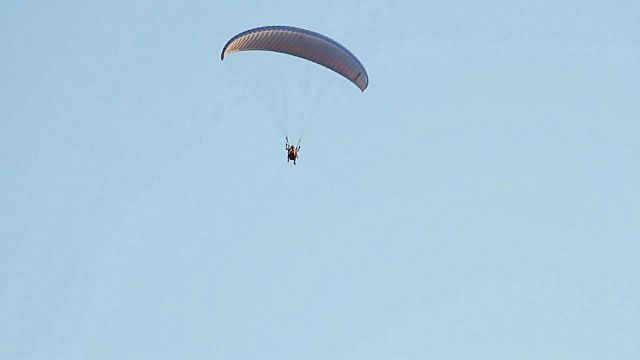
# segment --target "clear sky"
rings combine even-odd
[[[0,8],[0,359],[363,359],[640,359],[640,1],[500,1],[496,0],[376,1],[30,1],[4,0]],[[371,82],[365,93],[325,68],[280,56],[239,53],[219,61],[225,41],[243,30],[264,25],[293,25],[323,33],[348,47],[366,66]],[[306,110],[318,103],[317,120],[304,137],[298,165],[287,163],[279,119],[295,141]]]

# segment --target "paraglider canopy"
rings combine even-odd
[[[221,54],[221,61],[228,54],[241,51],[257,50],[283,53],[308,60],[323,66],[341,75],[353,83],[363,92],[367,87],[369,80],[366,70],[360,61],[346,48],[334,40],[324,35],[308,30],[287,26],[266,26],[247,30],[231,38],[224,47]]]

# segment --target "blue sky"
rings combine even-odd
[[[640,359],[640,169],[638,165],[640,124],[640,4],[636,1],[560,1],[548,3],[525,1],[418,1],[228,2],[86,1],[9,1],[0,4],[0,146],[2,171],[0,186],[0,358],[5,359],[409,359],[450,358],[531,359]],[[220,51],[228,39],[241,31],[263,25],[290,25],[311,29],[336,39],[356,54],[367,68],[371,83],[364,94],[329,70],[284,57],[239,53],[220,61]],[[287,162],[279,119],[295,139],[309,108],[323,98],[313,126],[305,135],[297,167]],[[287,95],[281,108],[268,107]]]

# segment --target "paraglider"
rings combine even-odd
[[[351,51],[336,41],[324,35],[309,30],[288,26],[264,26],[251,29],[240,33],[231,38],[222,49],[221,60],[231,53],[246,51],[267,51],[285,54],[307,60],[320,65],[342,76],[355,85],[362,93],[368,87],[369,79],[366,69]],[[295,165],[297,163],[300,140],[297,147],[290,146],[287,139],[288,161],[293,160]]]
[[[288,141],[288,137],[286,137],[286,147],[288,159],[287,161],[288,163],[291,159],[293,162],[295,166],[296,164],[296,159],[298,158],[298,154],[300,149],[300,141],[299,141],[297,146],[291,145],[289,145]]]

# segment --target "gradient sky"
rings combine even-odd
[[[378,1],[62,1],[7,1],[0,2],[0,359],[368,359],[640,359],[640,1]],[[364,93],[324,68],[278,55],[239,53],[219,61],[225,41],[241,31],[263,25],[293,25],[323,33],[348,47],[366,66],[371,83]],[[287,163],[281,124],[294,139],[308,109],[318,103],[317,121],[304,137],[298,166]]]

